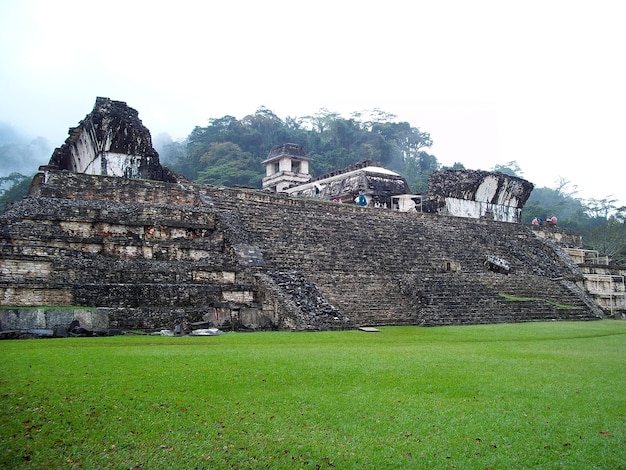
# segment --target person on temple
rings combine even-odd
[[[531,225],[539,225],[539,221],[537,217],[534,217],[531,223],[533,224]]]
[[[360,206],[363,207],[367,206],[368,202],[367,203],[367,199],[363,193],[363,191],[361,190],[359,195],[355,198],[355,203]]]

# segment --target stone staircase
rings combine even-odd
[[[525,227],[515,224],[359,208],[355,206],[243,193],[230,196],[221,190],[220,206],[241,222],[269,265],[282,269],[297,266],[311,279],[330,302],[359,324],[377,325],[390,324],[435,324],[531,321],[561,319],[589,319],[601,317],[601,313],[578,286],[584,277],[565,261],[567,257]],[[508,276],[487,271],[484,262],[488,254],[505,258],[512,268]]]

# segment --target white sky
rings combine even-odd
[[[182,140],[197,126],[207,126],[207,119],[231,115],[241,118],[264,105],[282,119],[316,114],[322,107],[348,117],[351,112],[378,108],[431,134],[434,143],[430,150],[444,166],[459,161],[468,168],[490,170],[495,165],[517,160],[525,178],[538,185],[554,188],[562,177],[578,187],[578,197],[599,199],[612,195],[626,205],[624,133],[626,129],[626,10],[620,0],[507,0],[354,1],[343,0],[306,2],[269,0],[176,1],[0,0],[0,120],[30,135],[45,137],[53,148],[62,145],[69,129],[90,113],[97,95],[126,102],[135,109],[154,137],[163,132]]]

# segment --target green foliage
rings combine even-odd
[[[31,178],[19,173],[12,173],[6,177],[0,177],[0,213],[4,212],[8,204],[21,198],[27,195],[31,182]]]
[[[548,217],[557,216],[559,220],[559,225],[566,227],[582,227],[589,219],[582,201],[572,197],[557,189],[543,188],[534,188],[529,198],[524,207],[522,219],[522,223],[530,223],[535,216],[544,219]]]
[[[592,230],[585,240],[589,247],[596,250],[602,255],[609,256],[613,261],[622,266],[626,266],[626,224],[615,219],[610,219],[606,225],[600,226]]]
[[[493,169],[494,172],[499,172],[511,176],[522,177],[523,173],[517,161],[514,160],[509,162],[504,165],[496,164]]]
[[[455,162],[452,166],[446,167],[442,168],[444,169],[455,170],[464,170],[466,169],[464,165],[463,164],[459,162]]]
[[[414,191],[424,191],[429,173],[440,168],[437,159],[423,150],[433,145],[430,135],[410,126],[408,122],[389,122],[394,116],[376,109],[366,116],[356,112],[349,118],[344,118],[337,114],[324,109],[315,115],[298,118],[290,117],[283,121],[267,108],[261,108],[254,113],[239,120],[231,116],[210,119],[208,127],[196,127],[187,140],[184,151],[168,151],[168,165],[174,170],[195,181],[226,185],[239,184],[260,188],[262,179],[265,175],[262,163],[274,146],[289,143],[303,145],[312,158],[311,173],[316,176],[347,167],[363,160],[371,160],[404,175]],[[216,157],[214,144],[230,144],[236,146],[238,150],[231,146],[227,157]],[[236,159],[244,162],[227,162]]]
[[[143,337],[77,338],[0,342],[0,418],[0,468],[148,468],[152,469],[227,468],[620,468],[623,464],[623,444],[626,440],[623,399],[626,323],[608,320],[592,322],[561,322],[429,328],[409,327],[382,328],[378,334],[355,331],[312,333],[271,332],[250,334],[230,333],[217,337]]]
[[[197,182],[215,185],[230,186],[240,185],[255,188],[259,188],[261,184],[261,179],[256,171],[251,169],[253,162],[252,155],[248,152],[243,152],[238,145],[231,142],[212,142],[209,146],[207,151],[200,157],[200,163],[205,167],[198,172]]]
[[[586,212],[593,218],[598,218],[608,220],[611,214],[612,214],[616,211],[617,207],[615,204],[619,201],[613,197],[609,196],[602,199],[588,199],[586,202]]]

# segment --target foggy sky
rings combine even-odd
[[[227,2],[113,0],[106,2],[20,0],[0,0],[0,120],[28,138],[44,137],[50,151],[64,142],[68,131],[90,112],[98,95],[126,102],[137,111],[153,137],[163,132],[182,140],[197,126],[207,126],[207,119],[231,115],[241,118],[263,105],[283,119],[314,114],[324,107],[348,117],[351,112],[380,108],[432,135],[434,145],[428,150],[445,166],[461,161],[467,168],[490,170],[496,165],[516,160],[523,171],[522,176],[539,186],[554,187],[562,177],[578,187],[578,197],[599,199],[613,194],[626,204],[624,146],[621,137],[626,127],[626,73],[622,64],[626,32],[620,1],[585,2],[558,0],[503,2],[497,0],[406,2],[317,1],[313,2],[232,0]],[[5,171],[10,162],[1,161],[0,171]]]

